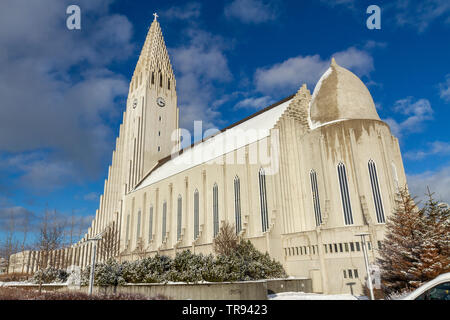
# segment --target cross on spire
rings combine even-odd
[[[157,13],[152,14],[154,15],[154,20],[157,20],[158,16],[159,17]]]

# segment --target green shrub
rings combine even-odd
[[[53,268],[54,267],[47,267],[49,268],[39,270],[35,272],[30,280],[30,282],[35,283],[37,284],[41,282],[45,284],[50,283],[62,283],[66,282],[68,277],[68,273],[65,270]]]
[[[194,254],[187,250],[177,253],[174,259],[158,254],[154,256],[131,262],[124,262],[120,264],[111,259],[105,263],[96,264],[95,279],[95,285],[104,286],[114,286],[126,283],[155,283],[180,282],[196,283],[202,281],[213,282],[236,281],[243,281],[276,278],[283,278],[287,276],[281,264],[273,259],[267,254],[260,253],[250,241],[243,241],[230,253],[216,256],[199,254]],[[89,281],[89,266],[82,271],[82,285],[87,285]]]

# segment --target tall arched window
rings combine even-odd
[[[379,185],[376,168],[375,162],[371,159],[368,163],[368,167],[371,184],[373,197],[377,219],[378,223],[385,223],[385,219],[380,190]]]
[[[196,189],[194,193],[194,240],[198,238],[199,234],[199,193],[197,189]]]
[[[268,218],[267,199],[266,185],[265,172],[263,168],[261,168],[259,172],[259,177],[260,199],[261,220],[262,224],[262,231],[265,232],[268,230],[269,226]]]
[[[354,223],[353,222],[352,212],[349,193],[348,186],[346,170],[345,166],[341,161],[338,165],[338,173],[340,189],[345,223],[346,225],[350,225]]]
[[[219,232],[219,220],[218,201],[218,187],[216,183],[215,183],[213,187],[213,236],[216,237]]]
[[[129,235],[130,221],[130,214],[127,215],[126,226],[126,235],[125,239],[128,244],[129,239]]]
[[[137,225],[136,240],[138,241],[141,235],[140,236],[141,222],[141,212],[139,209],[137,219]]]
[[[321,212],[319,195],[317,179],[317,173],[313,170],[310,171],[310,176],[312,192],[312,197],[315,215],[316,226],[320,226],[322,222]]]
[[[148,236],[149,242],[153,239],[153,207],[151,204],[149,214],[149,232]]]
[[[178,196],[177,207],[177,240],[180,240],[181,238],[182,219],[182,196],[180,195]]]
[[[162,242],[164,242],[166,238],[166,232],[167,214],[167,204],[165,200],[163,203],[162,224]]]
[[[235,218],[236,234],[240,233],[242,229],[241,212],[241,207],[240,188],[240,180],[238,176],[236,176],[234,180],[234,184],[235,204]]]

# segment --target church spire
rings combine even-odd
[[[154,19],[150,27],[135,70],[133,77],[137,76],[142,72],[146,72],[149,77],[154,76],[155,78],[158,73],[166,79],[173,79],[174,77],[172,67],[162,32],[158,19],[158,14],[154,12]]]

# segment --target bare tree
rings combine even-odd
[[[235,231],[235,226],[226,222],[221,226],[218,234],[214,240],[213,245],[214,251],[219,255],[230,255],[237,247],[239,243],[239,239]]]
[[[5,259],[6,263],[6,273],[9,273],[10,266],[11,260],[10,260],[12,255],[18,252],[19,247],[19,243],[16,238],[17,225],[16,218],[13,211],[10,211],[7,216],[6,221],[3,227],[5,231],[5,236],[3,245],[1,247],[0,255]]]
[[[41,270],[45,269],[46,267],[54,265],[54,261],[49,260],[50,254],[55,250],[60,249],[64,239],[65,221],[61,216],[56,210],[52,214],[46,209],[44,214],[39,224],[39,229],[38,240],[36,244],[36,248],[40,253],[40,258],[37,262],[38,270]],[[42,271],[41,271],[39,279],[39,292],[41,292],[42,286]]]

